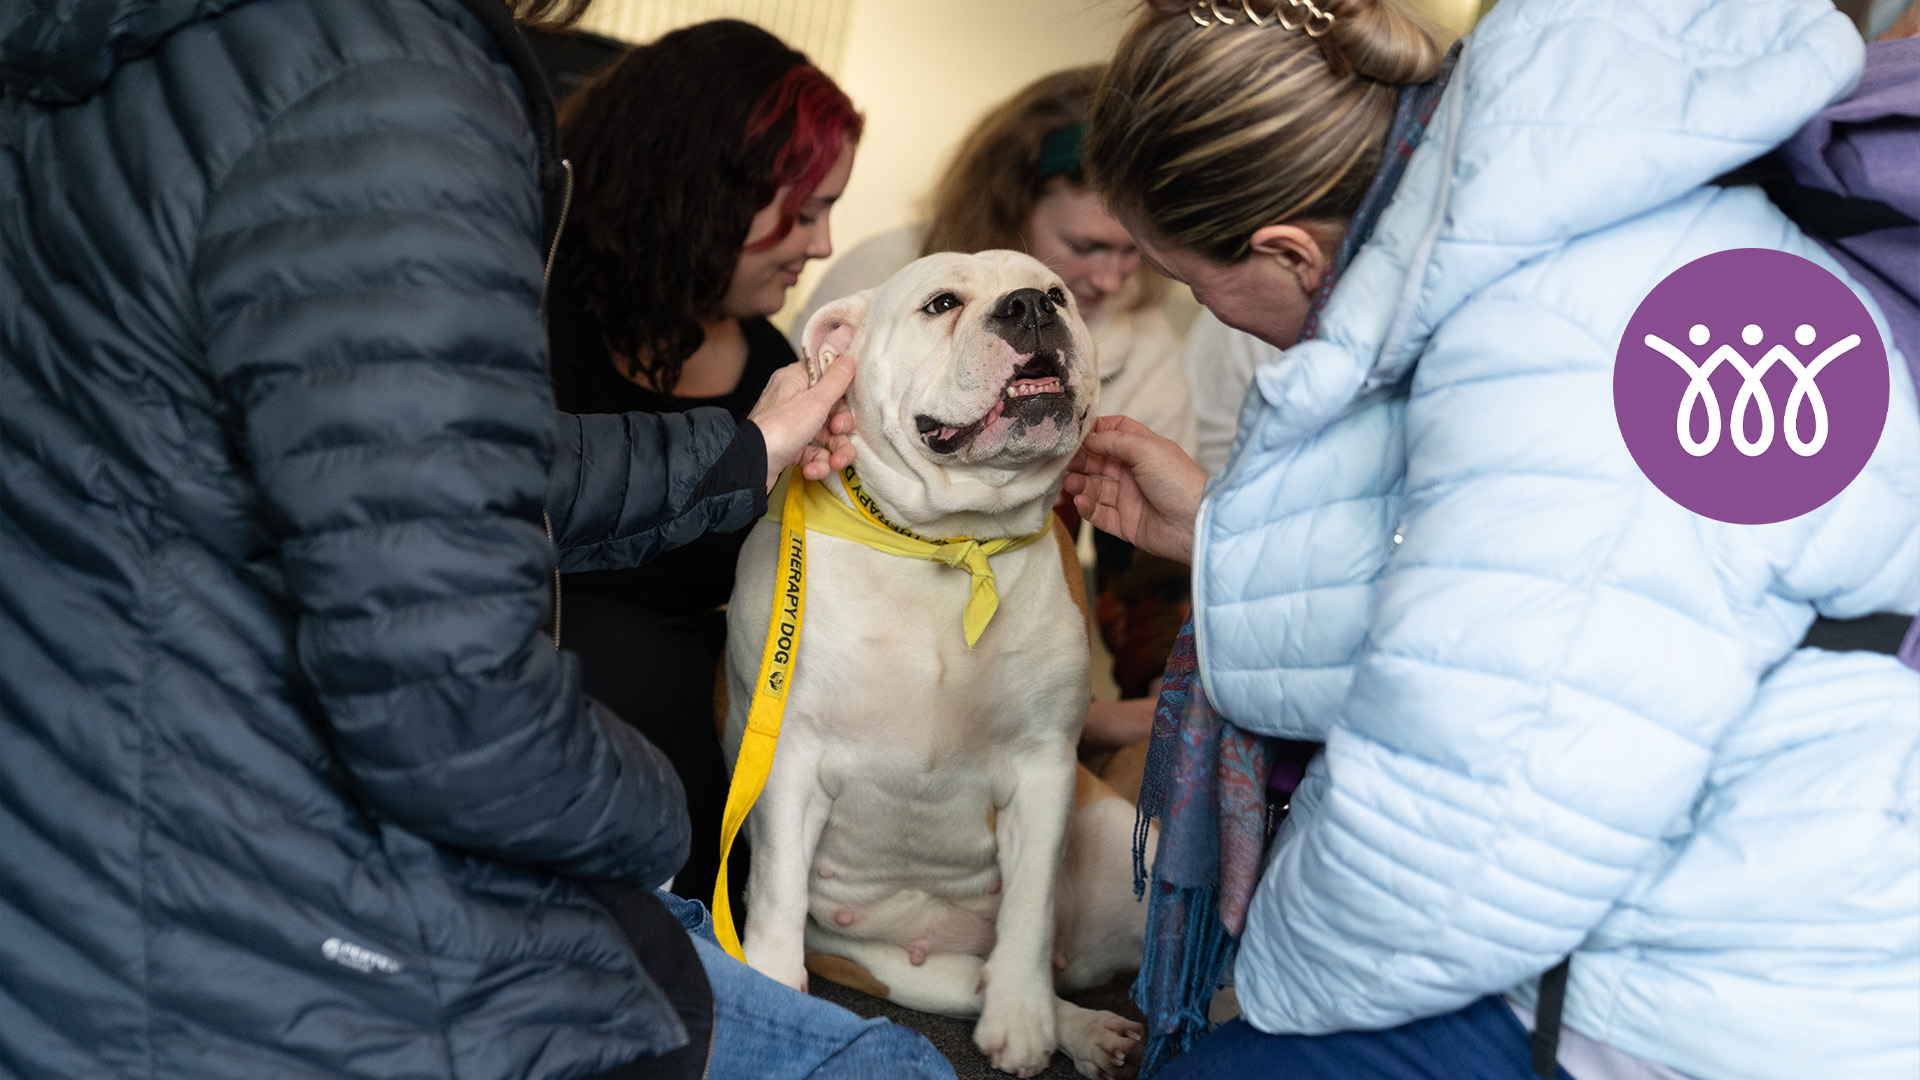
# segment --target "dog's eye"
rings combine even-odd
[[[1066,302],[1066,298],[1060,287],[1056,286],[1048,290],[1047,295],[1050,300],[1057,305],[1065,306]]]
[[[936,316],[948,311],[962,306],[962,302],[954,295],[950,293],[941,293],[927,302],[920,310],[931,316]]]

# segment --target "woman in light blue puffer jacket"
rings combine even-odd
[[[1857,479],[1819,509],[1770,525],[1730,525],[1689,512],[1654,488],[1629,454],[1613,414],[1614,357],[1628,319],[1656,282],[1693,259],[1732,248],[1777,248],[1846,275],[1757,189],[1709,182],[1780,143],[1859,77],[1862,43],[1823,0],[1505,0],[1464,46],[1422,136],[1385,141],[1401,85],[1429,79],[1441,66],[1430,40],[1376,0],[1341,0],[1296,30],[1248,25],[1271,4],[1172,5],[1142,18],[1122,44],[1089,131],[1088,166],[1146,255],[1228,323],[1288,350],[1255,377],[1230,464],[1202,493],[1198,468],[1138,425],[1103,420],[1067,483],[1091,521],[1145,548],[1192,561],[1199,670],[1212,705],[1240,729],[1327,744],[1309,768],[1251,901],[1234,975],[1246,1022],[1218,1032],[1164,1075],[1245,1069],[1294,1076],[1524,1075],[1526,1030],[1497,1002],[1503,993],[1525,1020],[1537,975],[1572,953],[1561,1061],[1580,1080],[1619,1075],[1774,1078],[1920,1076],[1920,675],[1889,655],[1799,647],[1810,622],[1920,607],[1920,405],[1889,339],[1890,406],[1877,448]],[[1349,265],[1340,250],[1369,198],[1385,206]],[[1367,189],[1418,139],[1390,201]],[[1408,1066],[1442,1044],[1460,1057]]]

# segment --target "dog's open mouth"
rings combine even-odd
[[[982,417],[963,425],[950,424],[925,414],[915,416],[916,427],[929,449],[939,454],[950,454],[965,446],[995,421],[1006,415],[1023,429],[1055,414],[1064,419],[1071,419],[1062,363],[1057,352],[1044,352],[1036,354],[1015,368],[993,405]]]

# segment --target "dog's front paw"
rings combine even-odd
[[[773,942],[756,940],[750,936],[742,946],[748,965],[756,971],[789,987],[804,993],[808,991],[808,974],[805,965],[804,949],[783,947]]]
[[[1050,1063],[1055,1043],[1054,997],[1050,986],[1042,982],[1030,992],[989,982],[974,1037],[975,1044],[989,1059],[994,1068],[1021,1077],[1037,1076]]]
[[[1110,1012],[1088,1009],[1073,1009],[1060,1019],[1060,1045],[1072,1058],[1079,1073],[1091,1080],[1120,1080],[1137,1072],[1144,1031],[1140,1024]]]

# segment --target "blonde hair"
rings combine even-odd
[[[1225,263],[1246,257],[1252,232],[1266,225],[1295,220],[1351,216],[1378,168],[1401,87],[1436,75],[1444,54],[1429,31],[1386,0],[1333,0],[1318,6],[1335,17],[1321,38],[1271,24],[1256,27],[1243,14],[1234,24],[1200,27],[1181,10],[1149,9],[1129,29],[1093,98],[1083,156],[1090,180],[1111,204],[1137,213],[1168,242]],[[1248,0],[1256,12],[1288,0]]]

